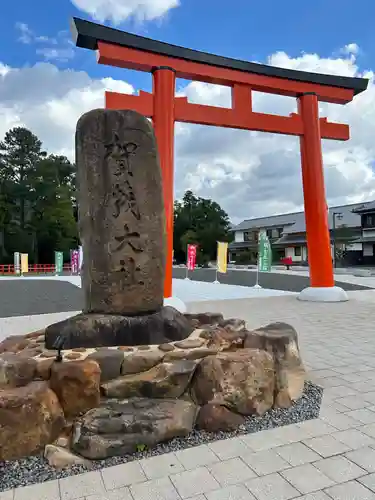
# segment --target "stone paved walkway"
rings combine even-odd
[[[324,385],[325,390],[320,419],[213,443],[169,454],[29,487],[21,488],[0,494],[0,500],[187,500],[286,500],[294,498],[301,500],[375,500],[375,330],[373,324],[373,305],[369,302],[355,300],[339,304],[314,304],[297,302],[294,297],[285,296],[272,298],[199,303],[192,305],[194,311],[221,311],[228,317],[243,317],[251,328],[276,320],[290,322],[299,333],[302,354],[312,379]]]

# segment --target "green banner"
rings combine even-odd
[[[57,274],[61,274],[63,271],[63,252],[55,251],[55,273]]]
[[[270,272],[272,264],[272,251],[270,242],[268,237],[266,231],[260,231],[259,236],[258,259],[258,268],[259,272]]]

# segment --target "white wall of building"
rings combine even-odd
[[[345,245],[347,251],[362,251],[362,243],[350,243]]]
[[[298,248],[300,249],[300,252],[296,251],[296,250],[296,247],[285,247],[285,256],[287,257],[291,257],[294,263],[295,262],[299,262],[306,261],[307,259],[307,249],[305,246],[299,247],[297,247]],[[300,253],[300,255],[296,255],[296,253]]]
[[[363,256],[366,257],[373,256],[373,244],[371,243],[364,243],[363,246]]]
[[[244,232],[242,231],[235,231],[234,238],[235,236],[235,242],[240,243],[244,242]]]

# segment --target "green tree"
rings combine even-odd
[[[26,252],[30,254],[30,262],[52,262],[54,250],[68,251],[77,242],[77,226],[75,218],[75,166],[70,163],[68,159],[62,156],[47,155],[43,150],[41,141],[30,131],[23,127],[16,127],[5,134],[4,140],[0,142],[0,246],[3,262],[12,260],[14,251]]]
[[[217,245],[217,241],[230,241],[231,236],[229,232],[230,226],[229,218],[226,212],[221,208],[219,204],[211,200],[198,197],[195,196],[192,191],[188,190],[181,201],[176,201],[174,208],[174,248],[176,260],[182,262],[186,261],[186,248],[188,243],[196,243],[198,247],[197,259],[200,264],[216,258]]]
[[[36,164],[32,177],[31,188],[29,199],[32,213],[30,224],[32,228],[33,240],[33,251],[35,258],[45,262],[52,262],[54,249],[66,252],[71,248],[77,246],[78,242],[77,224],[74,213],[75,207],[75,168],[66,157],[52,155],[43,159]]]

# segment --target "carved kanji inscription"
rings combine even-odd
[[[78,196],[81,237],[84,241],[84,257],[85,265],[82,278],[82,284],[85,295],[85,312],[97,312],[117,314],[139,314],[158,310],[162,305],[165,262],[165,220],[163,202],[161,173],[152,126],[146,118],[134,111],[120,111],[99,109],[85,114],[78,122],[76,136],[76,159],[78,174]]]

